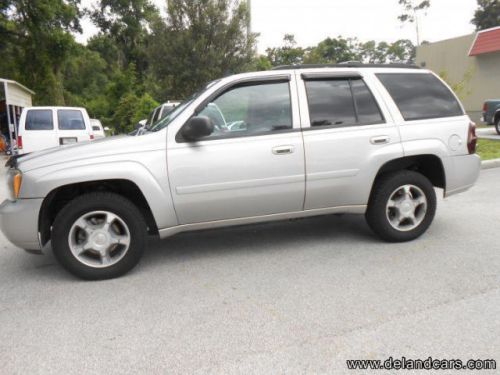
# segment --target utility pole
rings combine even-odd
[[[252,9],[251,0],[247,0],[248,14],[249,16],[247,22],[247,35],[250,36],[252,32],[252,27],[251,23],[252,17]]]

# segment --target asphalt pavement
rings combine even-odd
[[[346,369],[347,359],[426,358],[495,359],[500,363],[500,172],[499,168],[482,171],[478,184],[469,192],[440,201],[436,218],[427,234],[412,243],[387,244],[374,237],[361,216],[348,215],[324,217],[179,235],[162,241],[154,240],[140,265],[124,278],[99,282],[80,281],[65,272],[52,257],[27,254],[0,237],[0,374],[9,374],[357,374]]]

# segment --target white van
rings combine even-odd
[[[19,154],[23,154],[68,144],[86,141],[93,140],[94,136],[87,111],[83,108],[69,107],[29,107],[23,109],[20,120],[18,132],[17,148]]]

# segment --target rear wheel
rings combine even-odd
[[[56,258],[68,271],[81,278],[90,280],[107,279],[117,277],[126,273],[138,263],[145,248],[147,228],[141,212],[127,199],[119,195],[111,193],[100,192],[87,194],[77,198],[66,205],[58,214],[53,224],[52,239],[53,250]]]
[[[372,230],[381,238],[390,242],[402,242],[412,240],[420,236],[428,229],[434,217],[436,209],[436,196],[432,183],[424,176],[414,171],[400,171],[385,175],[378,179],[371,196],[366,216],[367,221]]]
[[[500,135],[500,116],[497,116],[496,120],[495,121],[495,128],[498,135]]]

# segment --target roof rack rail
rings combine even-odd
[[[359,62],[347,61],[349,62],[345,62],[334,64],[308,64],[288,65],[284,65],[275,67],[271,70],[285,70],[296,69],[319,68],[381,68],[395,68],[418,69],[422,69],[418,66],[413,64],[399,63],[377,64],[367,64]]]

